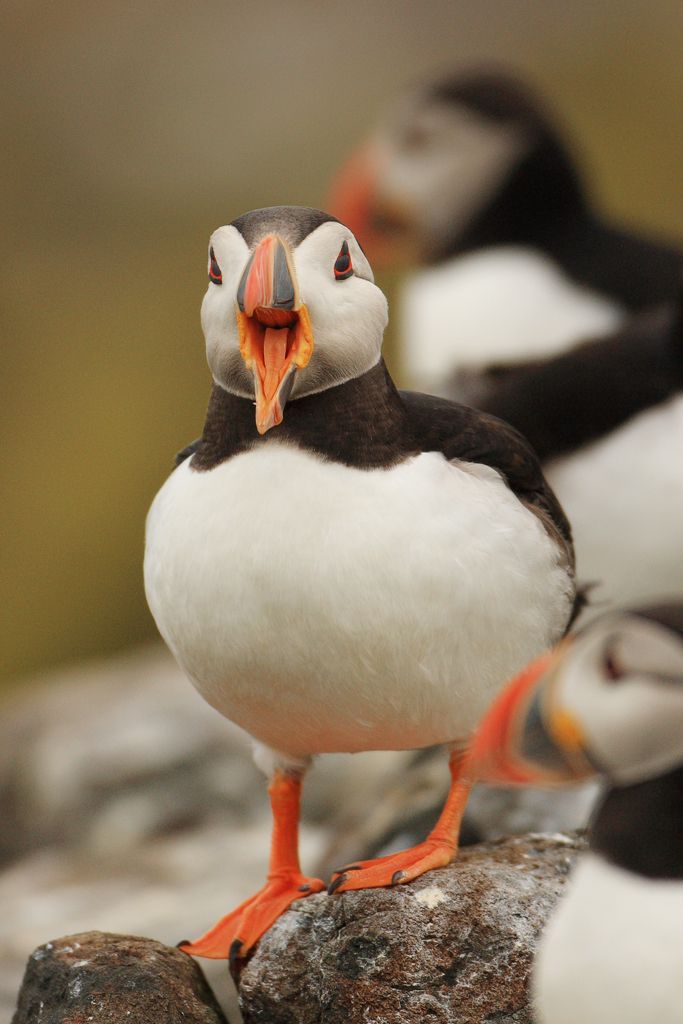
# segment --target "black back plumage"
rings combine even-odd
[[[683,301],[634,317],[622,330],[601,338],[587,341],[553,358],[508,365],[490,366],[471,378],[472,393],[468,396],[478,407],[511,423],[526,437],[543,461],[572,451],[611,432],[639,413],[668,399],[683,389]]]

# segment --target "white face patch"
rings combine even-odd
[[[584,736],[588,753],[614,780],[622,784],[644,780],[668,770],[683,760],[683,641],[676,634],[652,621],[626,614],[614,614],[598,621],[576,639],[570,650],[567,670],[558,681],[553,700],[557,707],[564,709],[576,720]]]
[[[250,250],[240,232],[230,224],[219,228],[212,234],[209,247],[213,252],[222,276],[222,284],[218,285],[210,281],[201,306],[201,321],[206,343],[207,359],[215,380],[226,387],[230,381],[229,390],[243,397],[253,398],[254,392],[251,374],[247,371],[239,351],[239,339],[236,315],[236,296],[242,274],[250,254]]]
[[[372,270],[353,234],[344,225],[330,221],[319,226],[290,251],[301,297],[309,312],[314,340],[313,354],[308,366],[296,372],[291,398],[301,397],[347,381],[368,371],[379,360],[383,335],[388,319],[386,298],[374,282]],[[236,308],[238,286],[251,251],[240,232],[231,225],[218,228],[211,237],[210,246],[222,276],[222,285],[210,281],[202,304],[201,319],[206,341],[207,358],[215,380],[228,390],[243,397],[252,398],[254,394],[252,378],[240,355]],[[345,242],[347,246],[353,272],[341,280],[335,276],[335,263]]]
[[[408,99],[378,134],[377,153],[382,170],[378,184],[378,196],[381,203],[403,209],[421,237],[426,250],[438,249],[445,240],[461,231],[485,206],[528,148],[528,140],[521,126],[500,123],[478,115],[466,106],[437,101],[426,106],[422,97]]]
[[[302,298],[309,311],[314,335],[314,350],[310,365],[297,374],[292,391],[292,398],[316,392],[359,376],[373,367],[379,359],[384,331],[389,320],[386,297],[375,284],[371,268],[353,234],[343,224],[326,222],[309,234],[292,253]],[[344,241],[348,246],[354,273],[344,280],[336,280],[334,266]]]

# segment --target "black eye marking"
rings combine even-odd
[[[614,653],[613,646],[613,642],[605,648],[603,655],[603,668],[606,676],[610,681],[615,682],[623,678],[625,673]]]
[[[334,276],[337,281],[344,280],[350,277],[353,273],[353,268],[348,243],[344,241],[334,265]]]
[[[209,280],[216,285],[222,285],[222,272],[216,260],[213,248],[211,247],[209,252],[210,257]]]

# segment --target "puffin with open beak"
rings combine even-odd
[[[681,978],[683,942],[683,603],[604,615],[530,665],[503,690],[483,719],[470,750],[469,774],[479,780],[513,785],[560,786],[599,775],[607,788],[594,813],[589,835],[589,848],[572,875],[568,891],[545,930],[533,970],[534,1006],[540,1024],[610,1024],[681,1024],[683,1009]]]
[[[289,903],[325,888],[322,880],[303,875],[298,861],[297,834],[302,778],[314,754],[450,745],[451,788],[441,819],[425,843],[378,861],[358,862],[333,874],[331,893],[406,882],[454,857],[468,786],[462,775],[462,751],[488,700],[503,681],[564,634],[576,603],[570,526],[523,438],[501,421],[445,400],[396,390],[380,355],[388,307],[353,232],[330,215],[306,208],[276,207],[248,213],[214,232],[209,245],[209,282],[202,308],[202,323],[214,382],[202,437],[181,454],[179,465],[155,498],[146,523],[145,584],[149,606],[171,651],[205,699],[254,738],[256,760],[268,776],[274,822],[270,868],[265,887],[184,950],[210,958],[243,957]]]

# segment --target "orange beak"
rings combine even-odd
[[[253,372],[256,403],[256,426],[260,435],[283,421],[283,411],[293,383],[296,370],[307,365],[312,355],[314,343],[308,310],[300,298],[290,250],[285,240],[270,234],[259,242],[245,268],[237,292],[237,319],[241,353],[247,368]]]
[[[367,142],[354,151],[344,163],[332,181],[326,206],[340,221],[352,230],[373,263],[379,266],[391,266],[414,258],[413,243],[411,236],[412,218],[409,209],[402,204],[397,197],[391,199],[383,193],[382,184],[384,161],[380,148],[374,142]]]
[[[581,730],[569,714],[558,709],[555,693],[558,675],[571,640],[565,640],[558,647],[535,660],[503,689],[482,719],[469,750],[468,766],[472,779],[493,784],[544,786],[561,785],[586,779],[596,774],[596,769],[588,760]]]

